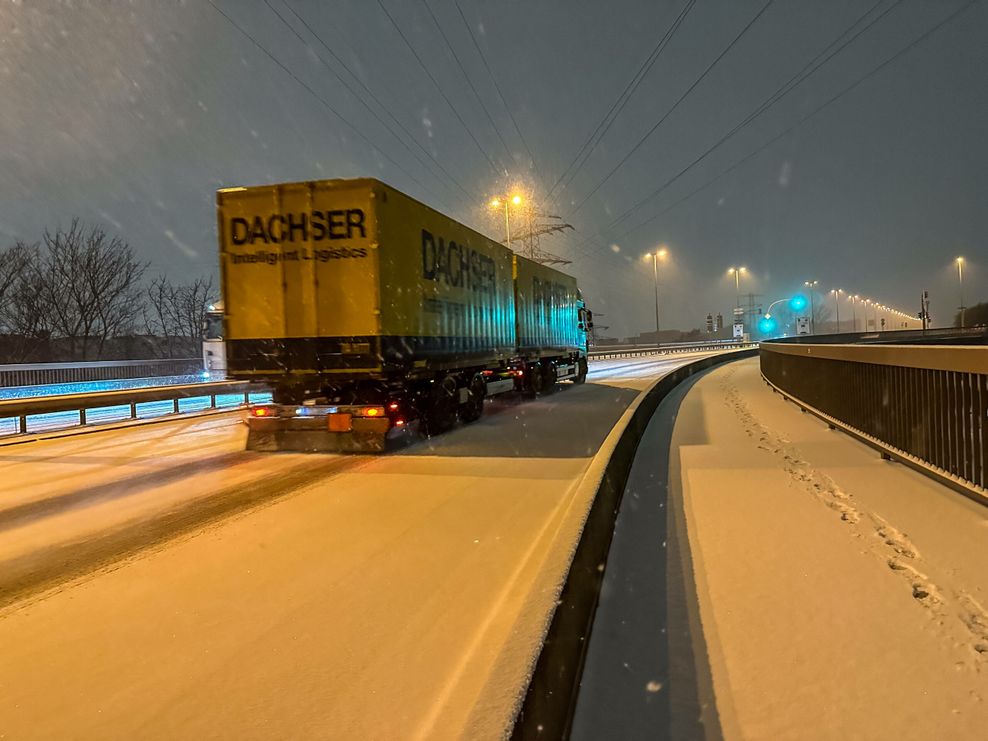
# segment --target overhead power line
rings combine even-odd
[[[721,144],[778,102],[862,34],[883,18],[903,0],[894,0],[893,4],[845,41],[841,43],[855,28],[886,0],[878,0],[863,14],[857,18],[821,51],[817,54],[744,119],[710,148],[658,189],[636,203],[613,220],[597,234],[600,235],[613,228],[633,212],[653,198],[673,181],[679,178]],[[838,44],[838,48],[828,54]],[[593,238],[587,238],[585,244]]]
[[[471,203],[477,200],[477,194],[469,192],[426,147],[421,144],[416,137],[400,120],[395,117],[388,106],[383,103],[380,99],[349,66],[324,40],[312,27],[303,16],[298,13],[287,0],[282,0],[285,6],[327,52],[357,83],[366,94],[386,113],[388,117],[408,138],[439,170],[452,183],[468,198]]]
[[[581,146],[574,158],[556,180],[546,197],[551,198],[557,187],[562,184],[561,195],[580,171],[597,145],[603,138],[665,49],[695,4],[697,0],[688,0],[672,24],[660,38],[648,56],[636,72],[607,112]]]
[[[460,72],[485,114],[487,119],[505,151],[509,163],[513,160],[510,148],[506,142],[491,114],[473,83],[440,23],[426,0],[421,0],[423,5],[453,58]]]
[[[526,150],[538,177],[544,188],[546,183],[539,168],[538,163],[521,130],[514,115],[503,94],[495,76],[470,25],[467,20],[459,3],[455,2],[454,4],[480,58],[491,80],[500,100],[512,123],[514,129]]]
[[[622,237],[634,232],[674,209],[714,183],[743,165],[822,112],[912,50],[953,20],[981,1],[979,0],[969,0],[894,54],[804,116],[772,138],[731,165],[660,212],[622,233]]]
[[[368,144],[374,151],[378,151],[382,156],[410,179],[425,190],[437,195],[433,189],[423,183],[366,136],[360,129],[349,121],[311,87],[301,79],[229,15],[216,5],[213,0],[207,0],[211,6],[258,49],[302,87],[362,140]]]
[[[308,43],[305,39],[272,4],[270,0],[263,0],[265,4],[286,28],[317,58],[319,62],[337,78],[353,96],[398,142],[404,148],[409,151],[422,166],[435,177],[428,165],[415,151],[411,149],[390,124],[381,117],[374,109],[370,107],[347,80],[342,76],[314,49]],[[444,187],[448,187],[447,183],[440,178],[437,178]],[[287,9],[292,10],[285,2]]]
[[[499,169],[487,151],[479,142],[471,129],[463,119],[459,112],[450,100],[436,79],[430,71],[418,53],[405,35],[400,26],[387,9],[382,0],[376,0],[379,6],[387,17],[393,27],[438,91],[441,96],[469,136],[477,148],[483,155],[496,175],[500,173]]]
[[[873,5],[836,39],[773,93],[755,109],[703,153],[649,194],[611,221],[607,228],[613,228],[635,211],[654,198],[739,132],[748,126],[805,81],[869,29],[884,18],[893,10],[901,4],[904,0],[897,0],[842,43],[839,42],[886,0],[880,0]]]
[[[725,48],[706,68],[701,74],[674,103],[669,109],[639,140],[632,148],[584,198],[574,209],[571,216],[580,210],[589,200],[638,150],[706,77],[713,68],[718,64],[749,31],[775,1],[769,0],[763,6]]]

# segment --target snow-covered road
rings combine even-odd
[[[41,441],[0,448],[0,736],[16,738],[83,737],[258,737],[429,738],[498,736],[509,725],[523,678],[534,657],[566,552],[577,534],[568,524],[577,484],[603,439],[638,393],[664,372],[703,354],[594,363],[589,382],[534,401],[497,400],[479,422],[384,457],[247,453],[238,415],[224,414]]]
[[[984,738],[988,715],[988,509],[905,467],[890,461],[772,393],[760,379],[757,358],[715,368],[699,378],[681,400],[659,408],[640,446],[617,525],[577,714],[577,739],[600,738],[602,729],[619,738],[830,739],[881,739]]]

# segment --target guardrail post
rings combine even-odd
[[[137,402],[131,402],[130,407],[130,415],[131,419],[137,419]]]
[[[79,423],[82,427],[87,424],[86,409],[79,409]]]
[[[217,398],[216,394],[211,394],[210,397],[210,407],[212,408],[216,408],[217,406]]]
[[[19,415],[19,430],[20,434],[26,434],[28,430],[27,429],[27,415]]]
[[[173,399],[173,412],[177,415],[180,411],[179,400],[180,399],[177,398]]]

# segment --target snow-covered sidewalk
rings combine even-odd
[[[868,739],[984,738],[988,720],[988,550],[988,510],[903,466],[882,460],[878,454],[783,400],[761,381],[756,358],[719,367],[700,380],[686,396],[675,424],[670,462],[670,499],[683,505],[702,628],[721,728],[725,739],[863,738]]]

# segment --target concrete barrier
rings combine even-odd
[[[747,349],[699,359],[670,372],[640,394],[605,440],[579,486],[593,487],[595,493],[558,596],[555,609],[546,627],[542,647],[520,702],[512,734],[513,739],[561,739],[569,736],[581,676],[617,514],[640,439],[659,404],[678,384],[695,374],[720,364],[757,355],[757,349]]]

